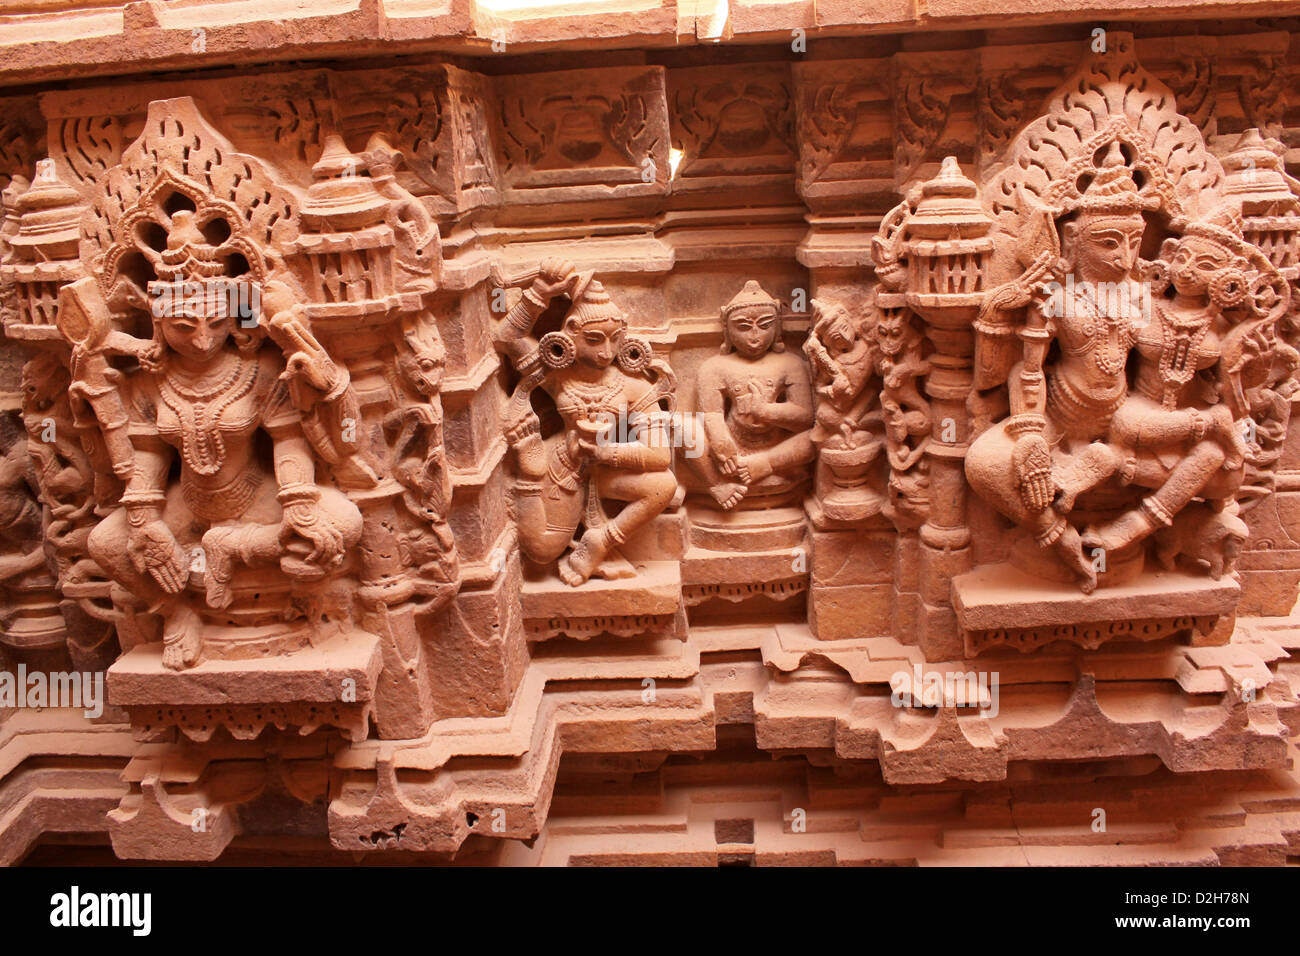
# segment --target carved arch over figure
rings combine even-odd
[[[1086,59],[1071,77],[1049,98],[1040,117],[1029,124],[1010,142],[999,168],[982,191],[1002,234],[1021,237],[1020,243],[999,242],[991,264],[993,284],[1005,282],[1029,266],[1041,248],[1044,209],[1054,220],[1074,212],[1112,142],[1119,142],[1145,206],[1174,221],[1195,218],[1216,205],[1223,180],[1223,166],[1208,149],[1196,124],[1178,112],[1174,92],[1137,62],[1132,34],[1110,33],[1108,51]]]
[[[302,193],[274,173],[262,160],[241,153],[207,121],[191,97],[151,102],[142,134],[126,148],[119,163],[108,170],[92,199],[83,224],[82,257],[100,275],[103,290],[108,296],[117,285],[124,256],[141,251],[141,228],[152,222],[164,231],[170,227],[173,213],[187,205],[201,231],[219,217],[230,227],[229,237],[212,245],[248,256],[247,266],[257,282],[265,278],[267,267],[263,250],[292,237]]]

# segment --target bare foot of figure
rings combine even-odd
[[[600,564],[608,549],[603,529],[588,529],[583,535],[578,545],[559,563],[558,571],[563,581],[570,586],[578,586],[586,582]]]
[[[1055,549],[1063,562],[1076,576],[1080,589],[1086,594],[1091,594],[1097,587],[1097,572],[1092,559],[1084,553],[1087,543],[1072,526],[1067,525],[1065,530],[1055,544]]]
[[[759,453],[743,455],[738,458],[738,474],[744,476],[745,483],[751,485],[771,475],[773,470],[766,455]]]
[[[722,474],[735,479],[738,483],[748,486],[752,481],[750,473],[746,467],[744,456],[735,456],[724,459],[720,463],[719,468]]]
[[[179,604],[165,617],[163,639],[163,665],[170,670],[181,670],[191,666],[198,660],[200,647],[202,622],[196,613],[185,604]]]
[[[710,493],[722,509],[729,510],[741,501],[747,492],[747,485],[737,482],[726,482],[710,488]]]

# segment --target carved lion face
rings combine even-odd
[[[441,383],[443,368],[442,364],[432,352],[426,349],[413,348],[409,354],[399,354],[398,360],[399,368],[415,390],[423,395],[432,396],[437,394]]]
[[[907,333],[907,326],[902,312],[892,312],[884,309],[881,313],[875,328],[875,334],[881,352],[892,357],[898,355],[903,349]]]

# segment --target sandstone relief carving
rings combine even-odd
[[[1150,78],[1124,109],[1116,105],[1115,56],[1091,67],[1081,89],[1049,104],[1049,113],[1011,146],[1012,163],[995,177],[989,194],[1002,227],[993,288],[978,317],[977,395],[971,405],[981,431],[966,459],[966,472],[976,492],[1025,531],[1042,557],[1017,544],[1013,558],[1075,582],[1086,594],[1102,583],[1130,580],[1142,572],[1148,537],[1165,528],[1184,541],[1194,532],[1211,552],[1204,562],[1220,572],[1246,536],[1237,501],[1248,460],[1259,454],[1249,392],[1257,393],[1273,365],[1279,320],[1289,311],[1290,285],[1262,250],[1244,241],[1240,211],[1224,203],[1222,167],[1187,121],[1156,133],[1169,105]],[[1198,507],[1182,516],[1193,500],[1204,502],[1212,517]],[[989,388],[1004,379],[1007,393]]]
[[[805,360],[787,351],[782,340],[781,303],[767,294],[753,279],[722,308],[723,334],[722,354],[706,360],[696,372],[694,403],[698,416],[699,439],[689,456],[683,456],[683,464],[694,470],[720,508],[768,507],[796,500],[805,468],[814,456],[810,427],[813,422],[812,389]]]
[[[159,647],[158,657],[124,656],[127,710],[149,722],[172,721],[197,738],[211,736],[213,720],[240,734],[257,734],[265,722],[333,723],[360,735],[373,709],[390,728],[431,707],[417,615],[436,614],[454,598],[461,576],[450,518],[452,483],[444,447],[440,393],[446,354],[430,304],[441,274],[439,229],[427,207],[398,182],[405,159],[379,127],[369,132],[363,153],[352,154],[337,134],[328,134],[309,183],[297,184],[266,160],[239,153],[187,98],[153,102],[141,135],[81,190],[64,185],[52,160],[40,163],[30,187],[12,186],[3,266],[6,331],[38,351],[24,369],[22,448],[31,453],[24,480],[40,494],[49,593],[68,624],[68,652],[106,664],[106,634],[116,633],[122,652]],[[218,709],[163,711],[166,672],[298,652],[323,644],[339,649],[334,666],[385,655],[412,663],[404,679],[311,709],[292,690],[221,672],[232,688]],[[358,329],[387,364],[354,348]]]
[[[325,853],[502,854],[542,858],[548,812],[568,815],[554,846],[582,845],[584,788],[611,780],[663,792],[683,766],[726,743],[747,767],[763,751],[812,768],[782,792],[780,826],[722,817],[704,859],[788,830],[790,808],[877,763],[863,806],[900,784],[951,787],[1036,778],[1045,762],[1096,760],[1082,775],[1286,771],[1300,708],[1284,667],[1300,647],[1300,444],[1289,430],[1300,388],[1300,183],[1291,174],[1283,31],[1268,28],[1229,58],[1217,37],[1109,36],[1103,51],[1053,36],[1029,49],[1002,38],[966,60],[888,47],[712,62],[706,53],[547,70],[538,58],[283,66],[260,75],[107,82],[106,106],[77,80],[14,101],[40,119],[0,122],[0,666],[105,673],[110,709],[93,729],[118,747],[104,829],[123,858],[212,859],[282,805],[308,806]],[[987,686],[963,700],[895,696],[922,673],[997,675],[1011,688],[994,715]],[[62,712],[0,725],[0,748],[46,724],[62,735],[81,718]],[[198,807],[217,822],[193,841],[184,815]]]
[[[581,585],[595,574],[608,578],[628,577],[636,572],[617,552],[627,539],[662,511],[678,496],[669,431],[675,380],[665,362],[654,358],[650,344],[627,333],[628,321],[598,280],[563,261],[546,261],[533,278],[514,281],[528,286],[496,332],[496,346],[522,376],[512,395],[506,417],[507,437],[516,454],[520,477],[515,486],[515,503],[521,546],[531,561],[554,566],[562,579],[571,586]],[[556,434],[544,437],[530,400],[537,389],[550,396],[562,425]],[[568,299],[560,329],[536,338],[531,333],[539,317],[559,295]],[[606,502],[621,502],[622,509],[612,517],[606,509]]]
[[[91,555],[120,588],[115,595],[130,620],[147,614],[161,617],[164,666],[176,669],[195,665],[205,649],[203,613],[224,612],[226,619],[209,627],[231,627],[243,602],[252,602],[244,569],[275,568],[285,577],[278,588],[258,579],[255,617],[265,619],[273,603],[283,615],[294,587],[319,581],[338,568],[361,534],[361,513],[337,489],[320,485],[305,420],[322,418],[317,406],[344,401],[350,383],[293,311],[299,295],[271,245],[275,213],[249,216],[232,202],[240,188],[281,192],[274,182],[259,180],[250,163],[231,171],[224,190],[199,188],[188,175],[201,165],[221,183],[221,143],[209,141],[198,116],[180,105],[161,117],[162,137],[149,133],[124,155],[104,232],[111,240],[93,279],[80,280],[65,292],[60,326],[74,353],[75,387],[91,405],[118,475],[126,480],[120,507],[98,524],[87,541]],[[262,641],[289,648],[303,637],[291,629]],[[133,373],[111,368],[109,355],[127,355],[139,364]],[[123,331],[150,320],[153,332],[146,340]],[[132,165],[161,154],[161,171]],[[242,653],[236,636],[228,648],[218,645],[208,653]],[[199,598],[190,575],[201,568],[203,587]],[[269,315],[254,315],[251,307],[258,299]],[[269,441],[269,460],[263,457],[261,441]],[[241,311],[237,290],[247,290]]]

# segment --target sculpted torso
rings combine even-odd
[[[572,376],[549,386],[567,432],[578,431],[578,422],[608,421],[612,418],[621,421],[626,419],[630,410],[643,411],[642,401],[652,389],[648,382],[628,377],[616,366],[611,365],[589,379]]]
[[[252,469],[263,470],[254,452],[253,434],[264,424],[278,384],[274,357],[265,352],[250,360],[228,351],[215,363],[213,369],[196,379],[175,371],[150,377],[141,390],[156,410],[156,425],[161,438],[180,453],[183,482],[217,490]]]
[[[699,390],[715,390],[726,398],[726,424],[738,442],[750,447],[760,447],[780,439],[783,431],[763,417],[760,406],[787,401],[790,388],[808,389],[810,385],[805,365],[794,354],[770,352],[756,360],[747,360],[728,355],[714,356],[701,365],[699,376]]]
[[[1214,317],[1209,307],[1180,308],[1175,304],[1165,304],[1157,308],[1158,319],[1138,332],[1137,346],[1142,358],[1136,381],[1136,391],[1155,402],[1165,401],[1165,382],[1160,371],[1164,366],[1169,372],[1190,379],[1187,383],[1174,388],[1171,395],[1175,408],[1204,404],[1203,396],[1197,395],[1193,373],[1212,368],[1221,357],[1221,341],[1214,327]],[[1188,330],[1181,335],[1174,322]]]
[[[1129,295],[1103,296],[1076,291],[1067,298],[1062,294],[1061,306],[1053,320],[1055,335],[1062,351],[1053,371],[1079,392],[1101,406],[1117,401],[1126,390],[1125,363],[1133,341],[1133,331],[1142,321],[1137,309],[1129,304],[1137,301],[1138,292],[1136,283],[1127,283],[1132,290]]]

